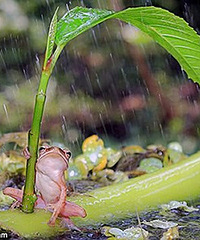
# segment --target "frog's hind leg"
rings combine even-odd
[[[66,192],[66,187],[63,183],[62,185],[62,180],[60,185],[59,183],[59,185],[61,188],[60,198],[58,202],[54,204],[52,204],[53,208],[53,213],[48,223],[48,225],[53,226],[55,225],[55,222],[58,216],[62,211],[62,210],[65,206]]]
[[[3,192],[4,195],[7,195],[15,199],[16,201],[12,204],[10,208],[13,209],[20,206],[22,201],[23,196],[23,192],[22,190],[9,187],[8,187],[4,189]]]
[[[82,218],[86,217],[87,214],[86,213],[85,209],[78,205],[72,202],[68,201],[67,202],[66,200],[65,205],[63,209],[60,214],[61,217],[82,217]]]
[[[23,196],[23,190],[13,188],[9,187],[8,187],[4,189],[3,192],[4,195],[7,195],[15,199],[16,200],[11,206],[11,208],[19,207],[21,205]],[[35,204],[35,207],[38,208],[42,208],[42,209],[46,207],[46,205],[44,201],[41,197],[37,195],[37,200]]]
[[[61,224],[65,227],[69,228],[71,230],[82,231],[77,227],[76,227],[72,221],[71,222],[70,217],[81,217],[83,218],[87,216],[85,209],[84,209],[78,205],[72,202],[66,201],[64,206],[61,211],[59,215],[62,219],[62,220]]]
[[[13,198],[17,201],[22,202],[23,192],[22,190],[14,188],[8,187],[7,187],[3,190],[3,194],[6,195],[7,195]]]

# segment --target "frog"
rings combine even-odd
[[[78,205],[72,202],[66,200],[67,194],[67,190],[64,172],[68,167],[69,160],[71,157],[71,152],[67,149],[62,149],[58,147],[54,146],[42,146],[39,151],[39,155],[36,164],[36,175],[35,182],[36,190],[40,193],[35,195],[38,197],[35,203],[35,208],[43,208],[47,209],[53,213],[47,225],[54,226],[55,222],[58,217],[61,217],[63,221],[62,222],[69,228],[78,230],[70,219],[70,217],[81,217],[83,218],[87,216],[85,209]],[[8,195],[17,201],[10,207],[14,208],[22,203],[23,195],[23,190],[8,187],[3,190],[4,195]],[[23,152],[26,159],[29,160],[30,154],[28,148],[25,148]]]

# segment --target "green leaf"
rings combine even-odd
[[[178,61],[181,66],[186,72],[189,78],[196,82],[200,83],[200,38],[196,32],[192,28],[187,25],[189,24],[181,18],[163,9],[151,7],[144,8],[140,8],[128,9],[114,15],[119,19],[132,24],[150,36],[163,47]]]
[[[57,45],[64,45],[75,37],[96,25],[108,19],[116,18],[135,26],[150,36],[170,53],[179,63],[186,72],[189,78],[196,82],[200,83],[200,38],[196,32],[181,18],[163,9],[154,7],[142,7],[126,9],[116,13],[112,11],[96,9],[91,9],[76,7],[64,15],[57,24],[56,40],[55,41]]]
[[[57,45],[64,45],[71,40],[82,33],[91,28],[111,17],[114,12],[112,11],[97,9],[89,9],[80,7],[76,7],[66,13],[59,21],[57,26],[56,39],[55,41]]]
[[[57,8],[54,14],[50,24],[48,35],[46,50],[45,54],[44,67],[46,66],[47,62],[51,56],[52,54],[53,49],[55,41],[55,37],[57,26],[57,13],[59,8]]]

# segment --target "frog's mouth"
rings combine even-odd
[[[58,155],[63,158],[63,159],[66,163],[68,168],[68,163],[71,156],[71,152],[68,150],[64,149],[64,150],[60,148],[52,146],[43,146],[45,147],[41,147],[39,151],[39,157],[44,156],[42,157],[49,155],[49,154],[54,155]]]

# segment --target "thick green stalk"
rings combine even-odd
[[[166,203],[172,200],[192,200],[197,199],[200,195],[200,151],[185,160],[173,165],[169,167],[166,167],[151,174],[147,174],[127,181],[126,182],[113,185],[91,191],[86,194],[68,198],[67,200],[77,203],[85,209],[87,213],[87,217],[85,219],[77,218],[72,219],[77,226],[106,224],[109,222],[127,218],[137,213],[135,212],[157,208],[159,204]]]
[[[56,62],[63,48],[62,46],[58,46],[55,51],[54,53],[47,63],[43,68],[37,95],[36,94],[35,103],[33,118],[31,129],[29,133],[29,140],[28,147],[30,154],[30,159],[27,161],[26,176],[22,206],[22,210],[27,213],[29,213],[33,212],[34,206],[35,200],[36,202],[36,197],[34,193],[35,177],[35,165],[37,160],[38,146],[39,141],[41,124],[43,115],[45,102],[46,98],[46,93],[49,79]]]

